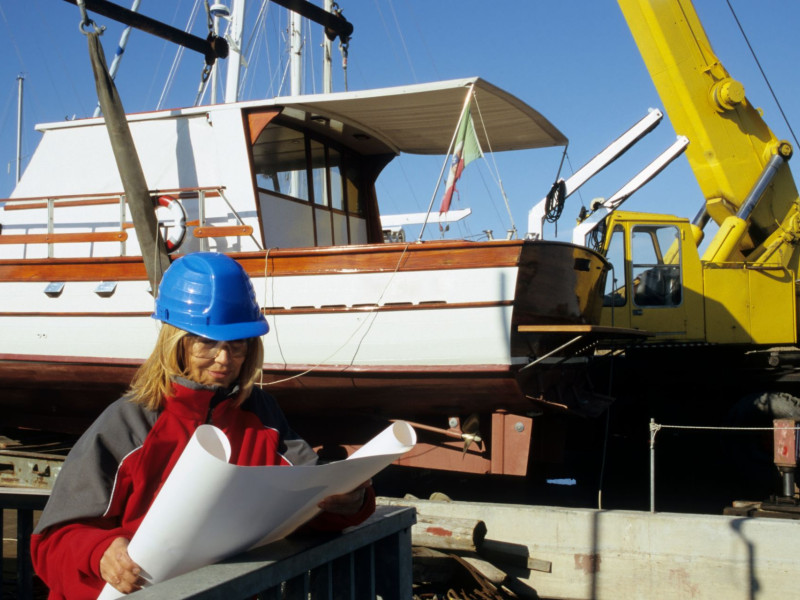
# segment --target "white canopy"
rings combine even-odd
[[[567,138],[541,114],[518,98],[477,77],[469,78],[403,86],[326,94],[277,97],[272,99],[243,102],[234,105],[246,109],[277,106],[311,113],[311,127],[315,116],[338,121],[344,125],[343,135],[360,135],[358,149],[368,154],[386,152],[388,148],[397,153],[446,155],[470,86],[474,86],[475,100],[472,105],[472,116],[481,146],[484,151],[506,151],[567,145]],[[129,122],[166,118],[228,110],[232,105],[221,104],[176,110],[129,114]],[[85,119],[76,121],[43,124],[36,127],[43,131],[101,123],[102,119]],[[371,143],[362,139],[365,133],[372,137]]]
[[[446,154],[470,86],[474,86],[475,100],[472,105],[472,114],[479,140],[484,151],[505,151],[566,145],[568,139],[541,114],[516,97],[479,78],[468,78],[431,83],[349,92],[274,99],[276,104],[293,107],[331,117],[375,135],[397,151],[415,154]]]

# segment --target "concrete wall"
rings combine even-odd
[[[606,511],[550,507],[457,502],[408,501],[382,498],[379,503],[415,506],[420,515],[483,520],[487,527],[486,540],[503,542],[534,559],[552,562],[550,572],[506,569],[536,591],[540,597],[601,600],[688,599],[707,600],[782,599],[797,597],[800,571],[800,521],[778,519],[625,511]]]

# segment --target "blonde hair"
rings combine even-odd
[[[189,333],[163,322],[155,346],[150,355],[137,371],[132,380],[128,394],[128,399],[149,409],[157,411],[162,409],[164,398],[172,394],[172,381],[175,376],[188,377],[189,373],[185,356],[185,346],[183,341]],[[249,395],[256,380],[259,376],[263,365],[264,350],[261,338],[248,338],[248,349],[238,377],[235,383],[239,385],[239,393],[234,401],[238,407]]]

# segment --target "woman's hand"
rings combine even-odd
[[[372,485],[372,481],[368,480],[360,485],[354,490],[348,493],[329,496],[320,502],[317,506],[321,509],[328,512],[341,515],[352,515],[358,513],[363,506],[366,490]]]
[[[127,550],[130,541],[123,537],[118,537],[112,542],[103,555],[100,561],[100,569],[101,577],[119,591],[126,594],[141,589],[143,582],[139,577],[141,569],[130,557]]]

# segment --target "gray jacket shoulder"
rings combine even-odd
[[[122,398],[108,406],[76,443],[68,455],[58,475],[49,500],[37,525],[35,533],[39,533],[50,526],[79,519],[102,517],[108,507],[114,482],[119,465],[126,456],[141,445],[158,417],[158,413],[147,409]]]

